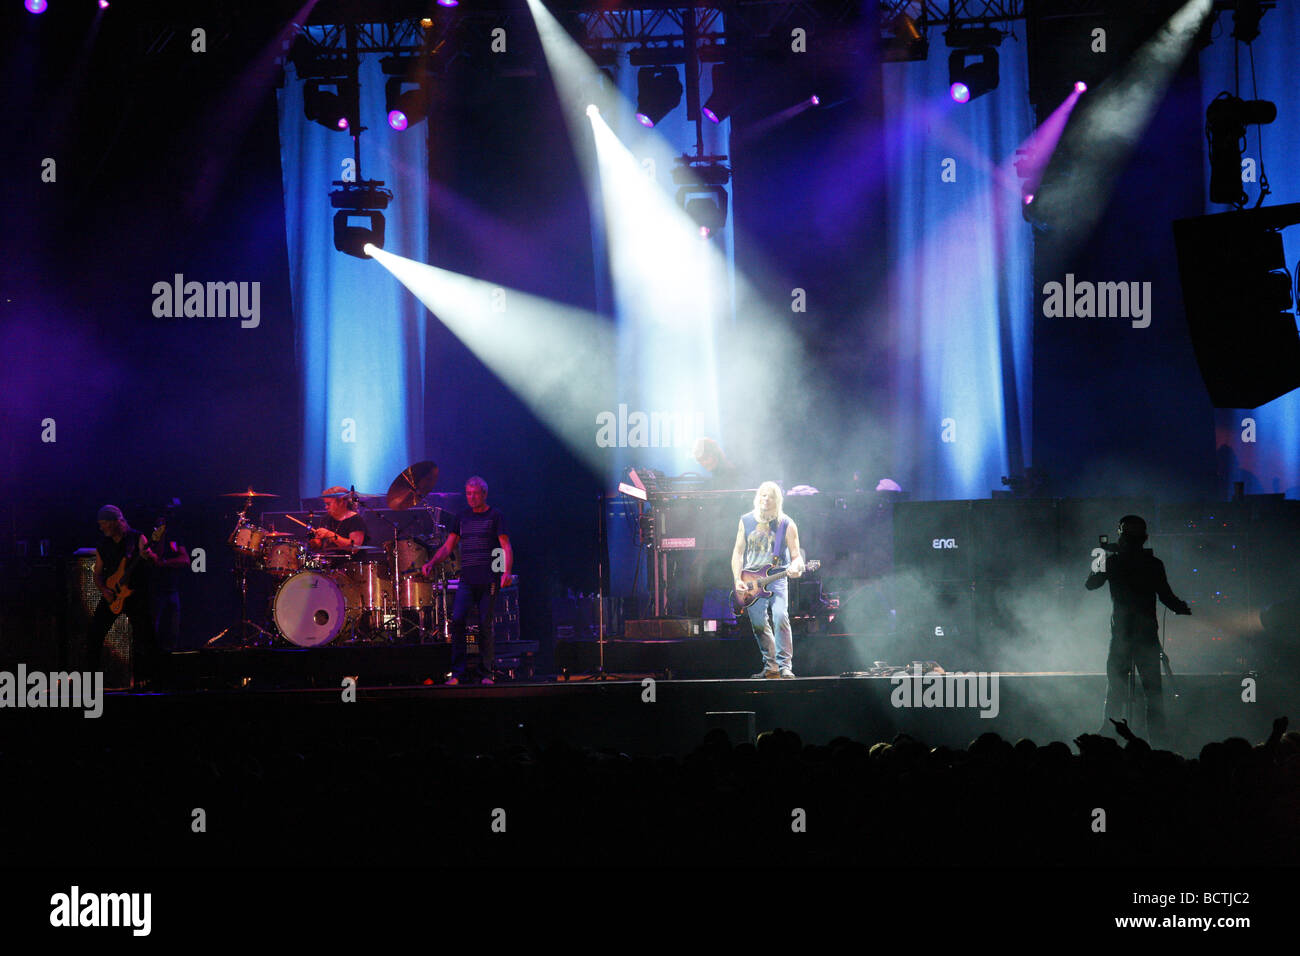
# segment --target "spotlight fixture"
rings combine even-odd
[[[427,116],[432,95],[429,85],[428,60],[415,56],[385,56],[380,62],[380,68],[388,79],[383,85],[383,112],[393,129],[401,131],[415,125]]]
[[[385,220],[381,210],[386,209],[393,196],[392,191],[384,187],[383,181],[370,180],[358,182],[334,181],[333,186],[340,187],[330,193],[331,206],[338,210],[334,217],[334,245],[337,250],[358,258],[371,258],[364,250],[367,243],[383,249],[385,236]]]
[[[390,127],[398,131],[402,131],[426,118],[428,113],[430,95],[426,84],[397,77],[391,77],[385,83],[386,114]]]
[[[676,202],[700,227],[702,237],[723,228],[726,224],[728,205],[728,193],[724,187],[730,178],[730,170],[719,161],[726,157],[703,157],[695,161],[683,156],[677,160],[672,173],[673,180],[679,187],[676,194]]]
[[[722,186],[697,185],[680,187],[676,196],[677,204],[695,221],[700,228],[703,237],[723,228],[726,222],[728,202],[728,194]]]
[[[958,103],[965,103],[997,88],[999,80],[999,63],[997,51],[991,47],[953,50],[949,57],[950,97]]]
[[[48,8],[47,0],[25,0],[25,7],[31,14],[41,14]]]
[[[995,29],[988,27],[947,30],[944,35],[945,41],[952,50],[949,56],[950,97],[956,102],[965,103],[997,88],[999,80],[999,61],[996,47],[1001,42],[1002,34]]]
[[[351,131],[355,136],[361,129],[359,118],[359,83],[349,78],[324,78],[307,80],[304,85],[304,112],[307,118],[329,129]]]
[[[1260,35],[1259,22],[1268,9],[1272,9],[1276,4],[1272,2],[1262,2],[1262,0],[1236,0],[1233,10],[1233,28],[1231,36],[1238,41],[1250,44]]]
[[[1241,161],[1247,125],[1260,125],[1272,123],[1277,117],[1277,105],[1267,100],[1242,100],[1224,91],[1210,103],[1206,113],[1206,131],[1211,169],[1210,198],[1212,202],[1242,206],[1247,200],[1241,177]]]
[[[729,117],[734,107],[736,97],[735,92],[735,72],[733,66],[727,63],[718,63],[713,65],[711,72],[712,84],[712,91],[702,110],[705,117],[716,124]]]
[[[1088,87],[1084,81],[1077,81],[1074,85],[1074,91],[1081,94],[1087,91]]]
[[[638,97],[636,119],[644,126],[652,128],[680,104],[683,88],[675,66],[642,67],[638,72]]]
[[[411,56],[389,56],[380,61],[381,70],[388,78],[385,84],[385,110],[388,123],[393,130],[402,131],[426,118],[431,104],[431,91],[427,70],[427,59]]]

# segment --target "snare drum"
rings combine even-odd
[[[356,584],[344,572],[334,571],[330,572],[302,571],[285,579],[276,592],[273,607],[273,618],[281,634],[290,642],[301,647],[318,647],[329,643],[347,627],[354,626],[360,614],[360,596]]]
[[[241,522],[229,538],[228,542],[232,548],[243,554],[254,556],[260,555],[263,539],[267,530],[248,522]]]
[[[303,559],[305,549],[299,542],[270,539],[264,545],[262,551],[262,558],[265,570],[275,575],[287,575],[295,573],[304,567]]]

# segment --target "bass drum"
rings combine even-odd
[[[280,633],[293,644],[306,648],[323,646],[334,640],[343,630],[354,626],[360,614],[360,593],[355,582],[341,571],[303,571],[285,579],[276,592],[273,607],[273,618]]]

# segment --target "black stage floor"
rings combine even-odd
[[[636,754],[688,753],[712,727],[724,727],[734,743],[776,728],[795,731],[808,743],[826,743],[839,736],[869,743],[907,734],[932,746],[966,747],[982,733],[993,732],[1008,740],[1067,741],[1098,729],[1107,685],[1104,673],[997,674],[995,697],[962,706],[927,704],[924,683],[880,677],[812,677],[789,680],[719,679],[664,679],[661,675],[620,673],[601,680],[588,675],[450,687],[436,682],[413,684],[379,683],[367,668],[375,656],[338,649],[333,658],[314,655],[320,666],[308,686],[273,688],[267,658],[289,672],[294,666],[293,652],[217,652],[204,663],[219,669],[226,684],[147,693],[109,692],[102,716],[77,728],[104,732],[115,726],[134,739],[156,724],[183,721],[199,732],[243,725],[252,729],[274,727],[307,737],[344,731],[391,737],[418,731],[421,740],[457,753],[485,753],[513,746],[536,747],[553,743]],[[1300,712],[1293,682],[1232,674],[1181,675],[1165,692],[1171,747],[1192,756],[1204,742],[1239,735],[1256,742],[1266,737],[1275,715]],[[8,717],[41,723],[54,716],[34,711],[11,711]],[[1254,699],[1242,689],[1246,680],[1253,681]],[[905,700],[904,690],[914,690],[916,703]],[[259,675],[240,682],[240,672]],[[1141,717],[1133,725],[1142,733]]]

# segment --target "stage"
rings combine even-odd
[[[953,695],[925,697],[925,687],[955,681],[960,675],[897,678],[856,676],[779,679],[664,679],[662,675],[611,671],[605,679],[588,672],[546,679],[449,686],[433,676],[443,649],[415,648],[431,665],[424,683],[383,683],[391,656],[344,648],[312,652],[316,667],[285,681],[286,668],[302,652],[258,651],[176,655],[187,666],[223,676],[205,689],[106,693],[102,718],[75,726],[79,733],[131,740],[146,748],[152,727],[182,722],[198,736],[217,733],[232,743],[244,727],[250,748],[271,728],[288,740],[326,739],[343,732],[367,734],[398,744],[407,734],[457,755],[489,754],[508,747],[543,748],[553,744],[630,754],[687,754],[714,727],[724,728],[733,744],[753,741],[756,735],[779,728],[797,733],[808,744],[826,744],[839,736],[874,744],[904,733],[931,746],[964,748],[982,733],[995,733],[1007,740],[1066,741],[1098,729],[1107,686],[1104,673],[985,674],[981,701],[973,691],[963,705],[953,705]],[[1165,697],[1172,748],[1194,757],[1202,743],[1238,735],[1254,741],[1266,738],[1273,716],[1299,710],[1295,686],[1260,676],[1195,674],[1166,679]],[[1257,702],[1243,703],[1243,680],[1256,680]],[[12,711],[10,719],[50,720],[43,711]],[[1132,722],[1139,735],[1145,731],[1140,716]]]

